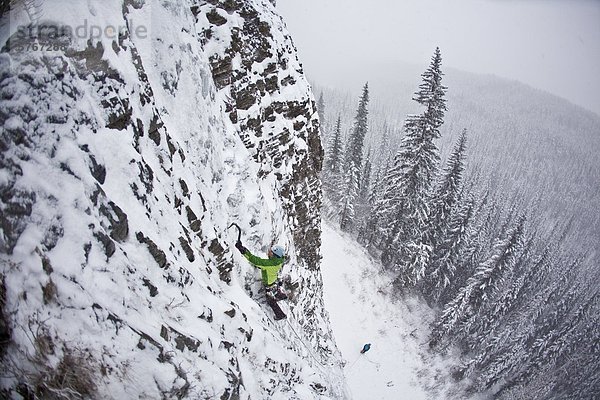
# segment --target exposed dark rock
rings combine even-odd
[[[111,129],[124,130],[132,123],[131,119],[133,111],[128,100],[115,96],[107,100],[102,100],[101,104],[109,111],[107,127]]]
[[[236,108],[239,110],[246,110],[256,103],[256,94],[251,90],[244,90],[237,93],[236,100]]]
[[[169,330],[163,325],[162,324],[161,329],[160,335],[165,341],[169,341],[170,340],[169,335]]]
[[[294,123],[293,127],[295,131],[301,131],[304,127],[306,125],[304,121],[298,121]]]
[[[206,17],[210,23],[219,26],[225,24],[227,21],[227,19],[219,14],[217,10],[218,9],[212,9],[211,11],[206,14]]]
[[[164,125],[160,118],[157,114],[155,114],[152,119],[150,123],[149,130],[149,137],[154,141],[157,146],[160,145],[161,141],[161,130],[165,129],[164,128]]]
[[[217,268],[219,271],[219,275],[220,279],[228,283],[231,281],[230,273],[233,268],[233,264],[227,259],[224,256],[226,252],[217,239],[213,239],[210,244],[208,249],[215,257],[217,261]]]
[[[231,57],[226,57],[222,59],[216,55],[210,58],[211,67],[214,81],[215,85],[218,89],[225,87],[231,83],[232,68]]]
[[[151,298],[152,297],[154,297],[158,294],[158,290],[157,287],[152,284],[148,279],[144,278],[143,281],[144,286],[145,286],[149,289]]]
[[[0,361],[4,358],[5,351],[8,344],[11,338],[12,330],[8,319],[5,311],[6,299],[6,295],[5,276],[0,274]]]
[[[220,400],[240,400],[240,386],[243,386],[243,382],[242,380],[241,373],[239,370],[239,366],[236,359],[232,359],[231,364],[236,367],[237,373],[231,370],[227,371],[227,377],[229,386],[220,397]]]
[[[197,318],[199,318],[203,319],[210,323],[214,322],[213,321],[213,317],[212,310],[209,308],[205,306],[204,305],[204,310],[202,314]]]
[[[320,394],[325,394],[327,390],[327,388],[321,384],[317,382],[310,384],[311,388],[316,392]]]
[[[101,184],[105,183],[106,173],[106,168],[102,165],[97,162],[95,157],[92,155],[90,155],[90,163],[91,161],[90,171],[93,177]]]
[[[226,341],[221,341],[221,345],[227,350],[228,350],[234,346],[234,344],[230,342]]]
[[[91,195],[90,199],[94,205],[94,206],[98,206],[99,201],[97,201],[101,198],[106,198],[105,193],[103,189],[97,184],[96,183],[94,190]]]
[[[129,232],[128,225],[128,220],[127,215],[123,212],[121,208],[117,206],[114,202],[110,201],[108,204],[110,208],[110,211],[104,204],[100,206],[100,213],[108,219],[110,223],[109,230],[110,228],[110,237],[118,242],[122,242],[126,240]]]
[[[233,309],[223,312],[226,314],[230,317],[232,318],[236,315],[236,311],[235,308],[231,308]]]
[[[107,79],[112,79],[123,83],[123,81],[118,72],[111,68],[107,60],[103,59],[104,49],[102,42],[99,40],[95,46],[91,39],[87,43],[87,47],[80,51],[76,51],[71,48],[67,49],[65,53],[66,56],[77,60],[85,62],[85,65],[78,65],[77,68],[82,77],[85,77],[91,73],[95,74],[97,80],[104,81]]]
[[[274,62],[270,62],[272,63],[269,63],[263,72],[263,75],[269,75],[273,74],[277,72],[277,64]]]
[[[281,85],[284,86],[292,85],[296,83],[295,79],[291,76],[287,76],[281,80]]]
[[[190,225],[189,225],[193,232],[199,232],[201,228],[201,222],[193,211],[189,206],[186,206],[186,212],[188,221]]]
[[[49,279],[48,283],[46,285],[42,286],[42,289],[44,304],[48,304],[54,300],[56,299],[57,292],[57,288],[52,279]]]
[[[182,189],[182,192],[184,196],[189,198],[189,190],[187,184],[184,180],[180,178],[179,181],[180,185]]]
[[[179,211],[183,204],[183,200],[178,197],[179,196],[174,196],[174,208]]]
[[[197,18],[200,13],[200,7],[196,5],[192,6],[191,5],[190,9],[192,13],[196,19],[197,21]]]
[[[266,90],[270,93],[274,93],[275,91],[279,90],[278,77],[275,75],[265,79],[266,86]]]
[[[42,244],[47,251],[52,250],[63,236],[64,235],[64,231],[63,227],[56,223],[50,226],[46,232],[43,240],[41,244]]]
[[[102,232],[98,231],[99,232],[94,232],[94,237],[102,244],[104,248],[104,252],[108,260],[115,252],[116,250],[116,247],[113,241],[109,236]]]
[[[179,332],[172,328],[170,328],[171,332],[175,334],[174,340],[176,344],[176,348],[182,352],[185,348],[193,352],[197,352],[198,348],[202,343],[198,340],[194,339]]]
[[[42,268],[47,275],[49,275],[54,271],[52,267],[51,263],[48,257],[44,256],[42,256]]]
[[[139,243],[146,244],[150,253],[157,263],[160,268],[164,268],[167,267],[167,260],[166,255],[152,240],[147,237],[141,232],[137,232],[136,237]]]
[[[142,162],[138,162],[138,167],[140,172],[138,176],[139,176],[140,180],[146,189],[146,194],[150,194],[152,192],[153,188],[154,172],[150,166]]]
[[[89,243],[85,243],[83,247],[85,259],[86,261],[86,265],[89,260],[89,256],[92,246],[91,242],[87,242]]]
[[[251,329],[250,332],[249,332],[244,329],[240,327],[238,330],[245,335],[247,341],[250,342],[252,339],[253,335],[253,331]]]
[[[142,121],[138,118],[137,118],[135,124],[132,124],[133,131],[134,135],[134,147],[139,154],[140,152],[140,138],[144,136],[144,125]]]
[[[31,215],[33,207],[36,201],[36,194],[11,188],[0,188],[0,201],[4,204],[0,209],[0,225],[4,234],[5,241],[0,240],[0,251],[11,254],[20,236],[27,225],[27,217]]]
[[[180,235],[179,240],[180,244],[183,249],[186,256],[189,261],[192,262],[195,260],[195,256],[193,250],[188,242],[185,237],[181,236]]]

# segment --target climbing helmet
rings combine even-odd
[[[276,256],[280,258],[283,258],[285,254],[285,251],[283,247],[279,245],[275,245],[271,248],[271,252]]]

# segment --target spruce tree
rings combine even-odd
[[[405,134],[401,142],[399,151],[395,157],[393,166],[384,178],[385,186],[379,203],[375,208],[376,218],[383,226],[382,232],[385,240],[382,258],[383,264],[391,264],[392,269],[400,271],[399,282],[411,285],[419,281],[423,275],[420,271],[421,267],[431,255],[431,249],[426,240],[425,234],[428,218],[428,194],[437,171],[439,160],[438,149],[434,142],[440,135],[440,129],[446,109],[444,96],[446,88],[441,83],[442,76],[440,51],[437,47],[430,65],[422,76],[423,80],[413,99],[426,108],[421,114],[408,116],[404,126]]]
[[[465,168],[466,134],[466,128],[462,133],[453,150],[449,158],[446,166],[432,196],[430,216],[429,220],[432,232],[430,234],[433,240],[432,245],[436,246],[436,239],[443,237],[450,214],[459,197],[463,178],[462,174]]]
[[[346,166],[349,166],[352,161],[354,166],[360,169],[362,166],[364,141],[368,130],[368,114],[369,92],[368,83],[366,83],[364,87],[360,98],[354,122],[353,129],[348,140],[348,144],[346,150]]]
[[[425,294],[432,300],[437,300],[442,290],[448,286],[454,274],[457,253],[471,215],[473,204],[472,200],[467,202],[466,208],[457,207],[457,202],[459,198],[462,184],[462,176],[465,166],[466,130],[464,130],[455,146],[442,175],[431,197],[428,224],[427,240],[432,248],[431,262],[424,287]],[[452,212],[462,214],[453,216]]]
[[[485,261],[481,263],[462,289],[460,289],[457,295],[445,308],[432,334],[432,344],[436,344],[444,337],[452,333],[460,337],[464,337],[472,322],[471,319],[477,317],[477,313],[483,304],[489,301],[496,293],[498,286],[502,283],[506,273],[512,269],[522,249],[525,217],[521,217],[514,228],[509,231],[504,238],[497,240],[491,253]]]
[[[345,178],[342,174],[344,159],[344,152],[341,125],[341,117],[338,116],[334,133],[326,154],[325,163],[322,173],[322,179],[324,190],[324,215],[333,220],[337,220],[341,212],[341,208],[343,204],[342,199],[344,191],[339,188],[345,187],[346,183]]]
[[[387,121],[384,121],[381,138],[379,140],[379,146],[372,160],[375,167],[375,169],[381,169],[388,160],[392,154],[391,146],[390,129],[388,125]]]
[[[324,98],[323,91],[321,91],[317,104],[317,112],[319,117],[322,136],[322,137],[326,138],[328,136],[327,133],[326,127],[325,112],[325,103]]]
[[[461,257],[467,254],[471,239],[476,236],[472,228],[474,216],[474,199],[467,199],[453,212],[443,236],[434,249],[429,273],[426,278],[426,284],[424,288],[424,295],[431,301],[436,303],[441,299],[445,299],[453,283],[457,280],[456,273],[457,269],[469,260]]]
[[[325,167],[324,169],[329,173],[335,174],[339,174],[342,168],[343,156],[343,148],[341,128],[341,116],[338,116],[334,133],[326,158]]]
[[[361,174],[361,181],[359,185],[360,187],[360,195],[359,193],[360,198],[366,202],[368,198],[369,191],[371,183],[372,164],[371,163],[371,149],[369,149],[366,156]]]
[[[345,231],[351,230],[354,225],[356,216],[355,206],[359,188],[358,183],[358,179],[359,171],[352,161],[350,161],[347,171],[344,172],[344,186],[346,189],[342,196],[341,203],[342,207],[340,215],[340,228]]]
[[[345,230],[349,230],[353,229],[355,222],[355,213],[356,203],[359,193],[361,180],[361,169],[363,161],[363,149],[365,137],[368,129],[368,112],[369,94],[368,83],[366,83],[361,96],[359,102],[352,131],[347,142],[344,174],[347,174],[343,188],[344,192],[344,204],[343,202],[340,224],[341,229]]]

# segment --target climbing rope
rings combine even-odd
[[[365,355],[365,359],[376,366],[376,368],[378,371],[381,365],[380,363],[375,362],[371,360]]]
[[[348,373],[351,370],[361,357],[363,354],[361,353],[355,360],[347,369]]]
[[[303,345],[307,350],[310,355],[317,363],[323,367],[325,367],[314,355],[308,346],[307,346],[299,335],[290,323],[286,318],[286,322],[287,324],[298,339]]]
[[[300,342],[306,349],[311,358],[318,364],[321,368],[319,368],[321,372],[327,376],[328,372],[322,368],[326,368],[326,365],[325,365],[319,360],[317,358],[301,337],[297,332],[295,328],[290,323],[289,319],[286,319],[286,322],[289,327],[294,334]],[[287,314],[290,314],[289,310]],[[337,377],[340,378],[340,376]]]

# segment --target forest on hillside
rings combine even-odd
[[[410,293],[420,295],[439,315],[431,327],[429,346],[432,352],[443,353],[456,348],[462,357],[449,373],[454,379],[469,382],[466,395],[481,393],[500,399],[525,398],[547,399],[564,398],[592,399],[600,396],[600,304],[597,285],[600,196],[597,189],[600,167],[598,159],[600,119],[563,101],[517,84],[489,78],[471,80],[455,73],[457,88],[446,86],[440,49],[436,49],[415,93],[397,91],[402,100],[386,98],[373,99],[369,84],[365,84],[358,99],[336,90],[321,88],[318,104],[326,153],[322,177],[325,195],[324,214],[346,232],[352,233],[395,277],[394,292],[400,297]],[[398,115],[409,108],[410,114]],[[476,91],[479,97],[468,97]]]

